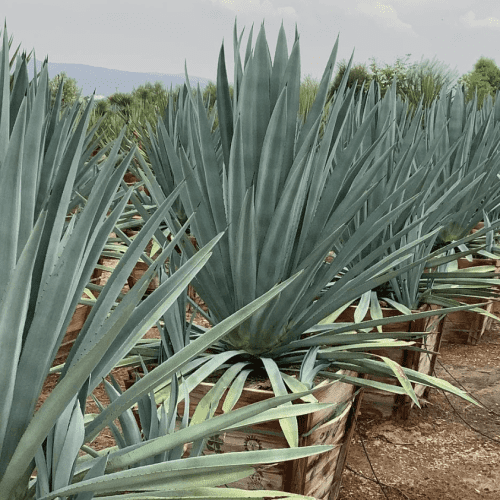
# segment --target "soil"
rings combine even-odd
[[[408,421],[374,420],[360,414],[348,457],[339,500],[403,499],[420,500],[453,500],[500,499],[500,328],[498,324],[485,334],[478,345],[443,344],[436,372],[438,376],[458,386],[462,385],[474,397],[488,408],[473,405],[454,396],[445,395],[435,390],[431,391],[428,400],[422,400],[422,409],[414,408]],[[98,450],[116,445],[108,427],[90,445]],[[55,385],[58,375],[50,375],[46,381],[38,406],[43,402]],[[119,368],[111,371],[121,387],[125,388],[125,380],[129,377],[128,368]],[[105,406],[110,402],[101,383],[93,393]],[[97,405],[88,397],[86,413],[98,413]],[[152,328],[145,337],[159,338],[158,330]],[[199,316],[195,321],[201,323]]]
[[[462,385],[473,397],[490,410],[471,404],[457,397],[431,390],[428,401],[423,401],[422,409],[414,408],[408,421],[375,420],[359,415],[357,427],[348,456],[339,500],[394,500],[398,499],[425,500],[496,500],[500,499],[500,327],[496,325],[484,335],[478,345],[446,344],[441,345],[439,361],[436,366],[436,375],[458,386]],[[378,479],[385,487],[376,483],[375,474]]]

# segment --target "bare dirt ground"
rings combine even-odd
[[[461,385],[490,410],[472,405],[454,396],[445,395],[432,389],[427,405],[420,410],[415,407],[408,421],[402,422],[391,420],[369,420],[360,415],[357,428],[347,460],[340,500],[393,500],[397,499],[426,500],[500,500],[500,329],[498,325],[485,334],[478,345],[442,344],[440,362],[436,367],[436,374],[457,386]],[[376,478],[387,487],[377,484]]]

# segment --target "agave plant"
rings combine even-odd
[[[259,313],[233,330],[207,354],[213,361],[185,381],[189,388],[223,366],[230,364],[235,386],[233,395],[237,400],[250,371],[264,367],[276,395],[287,393],[285,387],[311,387],[315,375],[326,366],[392,377],[401,381],[403,387],[385,384],[377,385],[393,392],[406,391],[416,400],[409,381],[440,387],[464,396],[462,392],[437,379],[395,366],[390,360],[366,352],[381,347],[405,345],[384,334],[370,334],[369,338],[354,334],[352,325],[316,325],[327,316],[368,291],[426,260],[421,259],[393,271],[393,265],[408,258],[415,247],[435,234],[440,228],[386,255],[387,250],[424,219],[414,221],[377,246],[362,254],[390,224],[414,205],[415,195],[404,199],[405,190],[411,190],[411,179],[396,185],[392,194],[379,201],[347,241],[341,240],[345,225],[357,215],[384,175],[379,168],[389,154],[378,156],[378,149],[394,130],[388,116],[378,124],[374,118],[385,111],[376,103],[356,129],[345,131],[357,110],[353,102],[354,90],[344,99],[336,99],[331,105],[321,140],[319,134],[328,86],[335,62],[338,40],[335,45],[320,83],[317,95],[303,124],[299,114],[300,61],[298,34],[289,57],[283,26],[279,34],[274,60],[270,56],[263,25],[260,30],[254,51],[250,35],[244,60],[239,57],[242,34],[238,37],[235,24],[234,38],[235,70],[233,100],[229,92],[223,44],[220,52],[217,80],[217,105],[219,136],[213,134],[204,103],[189,90],[183,107],[172,122],[184,125],[168,129],[159,119],[156,137],[150,137],[151,168],[139,157],[147,186],[155,203],[160,204],[167,194],[154,178],[169,174],[176,182],[187,181],[180,196],[187,215],[196,214],[191,231],[202,246],[220,231],[228,228],[208,263],[193,280],[193,285],[208,307],[212,324],[216,325],[278,283],[303,270],[302,274],[277,298]],[[297,443],[297,430],[292,421],[280,422],[291,446]],[[291,363],[301,364],[296,385],[282,370]],[[331,377],[361,385],[376,385],[371,381],[354,379],[329,371]],[[362,149],[366,136],[374,128],[378,131],[372,143]],[[213,399],[204,403],[216,408],[221,392],[214,389]],[[186,237],[182,239],[189,256],[197,253]],[[330,264],[327,257],[337,244],[343,243]],[[414,180],[423,178],[425,172],[417,171]],[[353,262],[349,271],[341,276],[342,270]],[[409,339],[408,333],[396,335],[401,339]],[[235,366],[243,367],[237,376]]]
[[[498,143],[498,129],[495,125],[499,115],[500,105],[491,106],[487,112],[477,110],[474,102],[467,105],[463,89],[457,88],[453,96],[442,93],[426,112],[426,139],[417,153],[417,160],[421,161],[425,157],[436,163],[444,161],[439,174],[438,181],[432,188],[429,203],[433,203],[440,199],[441,207],[445,203],[451,208],[453,216],[447,223],[439,235],[438,242],[444,244],[468,235],[483,217],[483,211],[489,213],[500,204],[498,175],[500,166]],[[442,197],[444,192],[452,193],[444,201]],[[461,196],[455,196],[459,192],[463,192]]]
[[[290,395],[177,432],[171,430],[172,412],[168,413],[168,435],[128,446],[118,452],[106,449],[100,454],[88,446],[97,433],[153,389],[158,383],[190,369],[191,359],[217,341],[282,292],[292,280],[282,283],[173,356],[157,370],[118,397],[96,418],[86,422],[83,416],[86,398],[134,343],[169,308],[208,259],[221,235],[217,236],[193,258],[186,262],[145,301],[140,300],[156,266],[151,267],[135,288],[115,306],[119,291],[147,243],[167,215],[182,185],[151,216],[130,246],[101,292],[84,327],[61,371],[58,384],[38,411],[34,412],[42,387],[75,309],[110,233],[115,226],[131,194],[120,188],[121,180],[135,153],[131,152],[120,161],[119,151],[125,130],[121,132],[102,165],[94,186],[81,210],[66,220],[84,150],[85,135],[94,99],[83,107],[80,121],[68,111],[56,122],[54,108],[47,107],[47,64],[23,93],[17,83],[27,76],[18,71],[14,91],[10,93],[7,33],[5,29],[0,62],[0,200],[3,215],[0,227],[0,264],[3,278],[0,290],[0,362],[4,370],[0,393],[0,499],[92,498],[95,493],[145,491],[135,497],[174,496],[221,496],[221,491],[205,487],[220,485],[252,473],[251,464],[302,457],[329,449],[325,447],[220,457],[205,457],[189,461],[170,459],[128,470],[122,470],[182,445],[252,418],[281,418],[290,412],[289,407],[270,414],[265,412],[308,393]],[[156,265],[164,263],[184,233],[185,226],[160,253]],[[90,454],[90,460],[79,459],[80,448]],[[36,467],[37,476],[30,482],[30,476]],[[42,186],[47,190],[41,199]],[[173,395],[170,405],[176,407]]]
[[[350,235],[357,230],[380,200],[388,197],[402,183],[410,182],[400,199],[409,199],[419,192],[416,202],[386,227],[385,232],[381,232],[355,261],[359,261],[362,257],[420,218],[421,222],[392,244],[388,252],[393,252],[412,241],[420,241],[407,261],[399,263],[397,267],[419,260],[419,264],[391,279],[390,285],[384,285],[377,290],[379,297],[400,310],[408,313],[410,309],[417,309],[422,302],[431,303],[436,295],[429,286],[434,282],[423,272],[426,267],[425,257],[432,259],[446,250],[456,258],[470,254],[468,250],[474,248],[483,255],[491,255],[493,232],[489,233],[487,247],[480,248],[472,242],[479,240],[467,237],[471,228],[483,217],[487,217],[486,210],[498,205],[498,184],[495,180],[499,167],[498,152],[485,146],[490,143],[492,130],[479,125],[480,120],[470,119],[466,128],[459,134],[456,130],[458,123],[453,128],[454,142],[448,140],[451,128],[445,119],[431,121],[426,129],[421,127],[422,109],[409,118],[396,93],[396,80],[392,86],[380,101],[371,85],[366,95],[358,101],[358,112],[352,118],[354,131],[360,127],[366,114],[379,102],[382,107],[371,133],[364,140],[363,147],[369,147],[375,139],[384,117],[392,116],[392,131],[379,145],[379,157],[387,153],[380,167],[387,174],[377,185],[365,203],[364,210],[359,212],[347,225],[343,240],[348,241]],[[460,99],[464,96],[454,95],[453,105],[455,120],[461,121],[458,116]],[[370,301],[371,292],[366,292],[365,297],[359,303],[366,308],[358,312],[362,318]],[[437,110],[444,111],[437,104],[433,104],[434,113],[439,117]],[[342,241],[335,244],[337,252],[344,245]],[[469,153],[464,153],[464,144],[470,147]],[[443,91],[441,99],[449,99]],[[453,252],[455,247],[459,249],[458,253]],[[474,125],[478,131],[472,132]],[[438,234],[434,231],[441,227]],[[490,121],[494,118],[490,112]]]

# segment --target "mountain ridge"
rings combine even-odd
[[[109,96],[117,92],[129,93],[135,88],[148,82],[153,84],[159,81],[168,89],[185,83],[185,78],[184,74],[172,74],[156,72],[152,72],[148,73],[117,70],[83,64],[69,63],[53,63],[48,61],[49,78],[53,78],[60,73],[65,72],[67,76],[76,80],[78,88],[81,88],[81,95],[86,96],[90,95],[95,91],[96,95]],[[206,78],[188,75],[191,86],[195,86],[200,85],[200,88],[204,88],[211,80]],[[33,62],[28,63],[28,72],[30,80],[33,76],[34,70]],[[42,66],[43,61],[36,60],[37,72]]]

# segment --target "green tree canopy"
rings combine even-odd
[[[62,98],[63,106],[71,106],[75,102],[82,90],[82,89],[78,87],[76,79],[68,77],[68,76],[65,72],[61,72],[53,78],[49,80],[49,86],[51,93],[51,104],[54,104],[58,89],[62,80],[64,83],[63,90],[63,94]]]
[[[496,93],[500,88],[500,69],[496,64],[494,60],[484,57],[482,57],[475,63],[473,71],[470,72],[462,76],[458,83],[465,85],[467,94],[466,95],[468,100],[473,99],[477,90],[478,101],[478,105],[482,106],[484,100],[487,95],[494,97]]]

